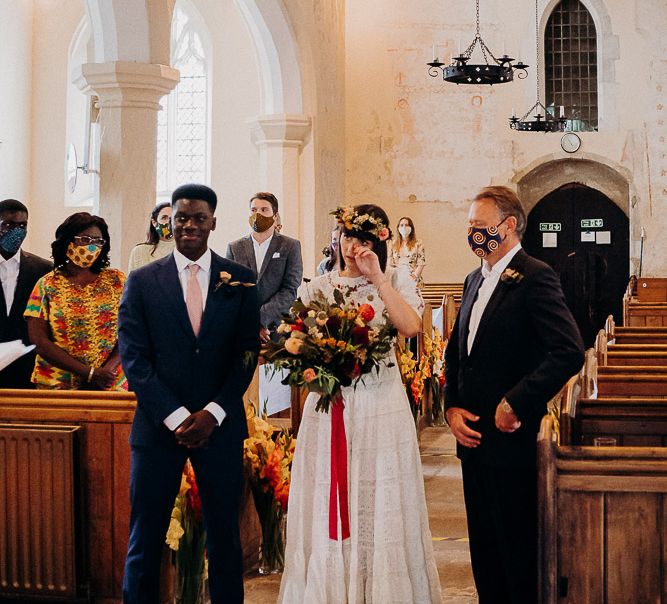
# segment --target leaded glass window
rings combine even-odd
[[[548,20],[545,31],[544,47],[545,63],[545,97],[547,109],[558,115],[562,106],[568,119],[567,129],[578,131],[597,130],[598,126],[597,45],[596,29],[592,18],[585,6],[578,0],[562,0],[554,9]]]
[[[158,114],[157,145],[157,189],[159,197],[168,197],[172,190],[182,184],[189,182],[208,183],[208,122],[208,96],[207,59],[201,39],[192,20],[178,3],[175,8],[172,24],[172,66],[180,70],[180,81],[173,91],[161,101],[163,109]]]

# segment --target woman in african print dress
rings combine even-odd
[[[56,230],[56,238],[52,245],[52,254],[55,268],[36,283],[28,302],[24,315],[27,319],[30,340],[36,347],[37,356],[31,381],[40,389],[127,390],[127,382],[121,368],[117,344],[117,328],[118,308],[125,279],[121,271],[109,268],[110,245],[108,228],[104,219],[81,211],[68,217]]]

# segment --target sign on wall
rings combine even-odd
[[[603,219],[599,218],[591,218],[587,219],[581,219],[581,229],[590,228],[598,228],[603,227]]]
[[[547,222],[545,223],[539,223],[539,228],[540,232],[561,232],[561,222]]]

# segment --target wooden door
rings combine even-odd
[[[603,326],[607,316],[612,313],[618,326],[622,320],[622,299],[629,277],[629,220],[623,211],[605,195],[594,189],[575,183],[570,183],[545,196],[530,212],[523,244],[529,254],[546,262],[559,274],[567,303],[579,327],[587,347],[592,346],[597,332]]]

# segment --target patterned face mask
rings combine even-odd
[[[163,224],[158,222],[154,227],[160,238],[168,240],[173,238],[173,233],[171,223],[169,222]]]
[[[483,259],[495,251],[505,239],[498,233],[498,228],[506,219],[505,217],[498,225],[489,227],[469,227],[468,232],[468,243],[474,254]]]
[[[7,253],[13,255],[19,250],[27,234],[27,230],[21,227],[15,227],[10,229],[1,236],[0,237],[0,248]]]
[[[103,248],[92,244],[86,245],[76,245],[72,242],[70,242],[67,248],[66,253],[68,259],[81,268],[90,268],[101,254]]]

